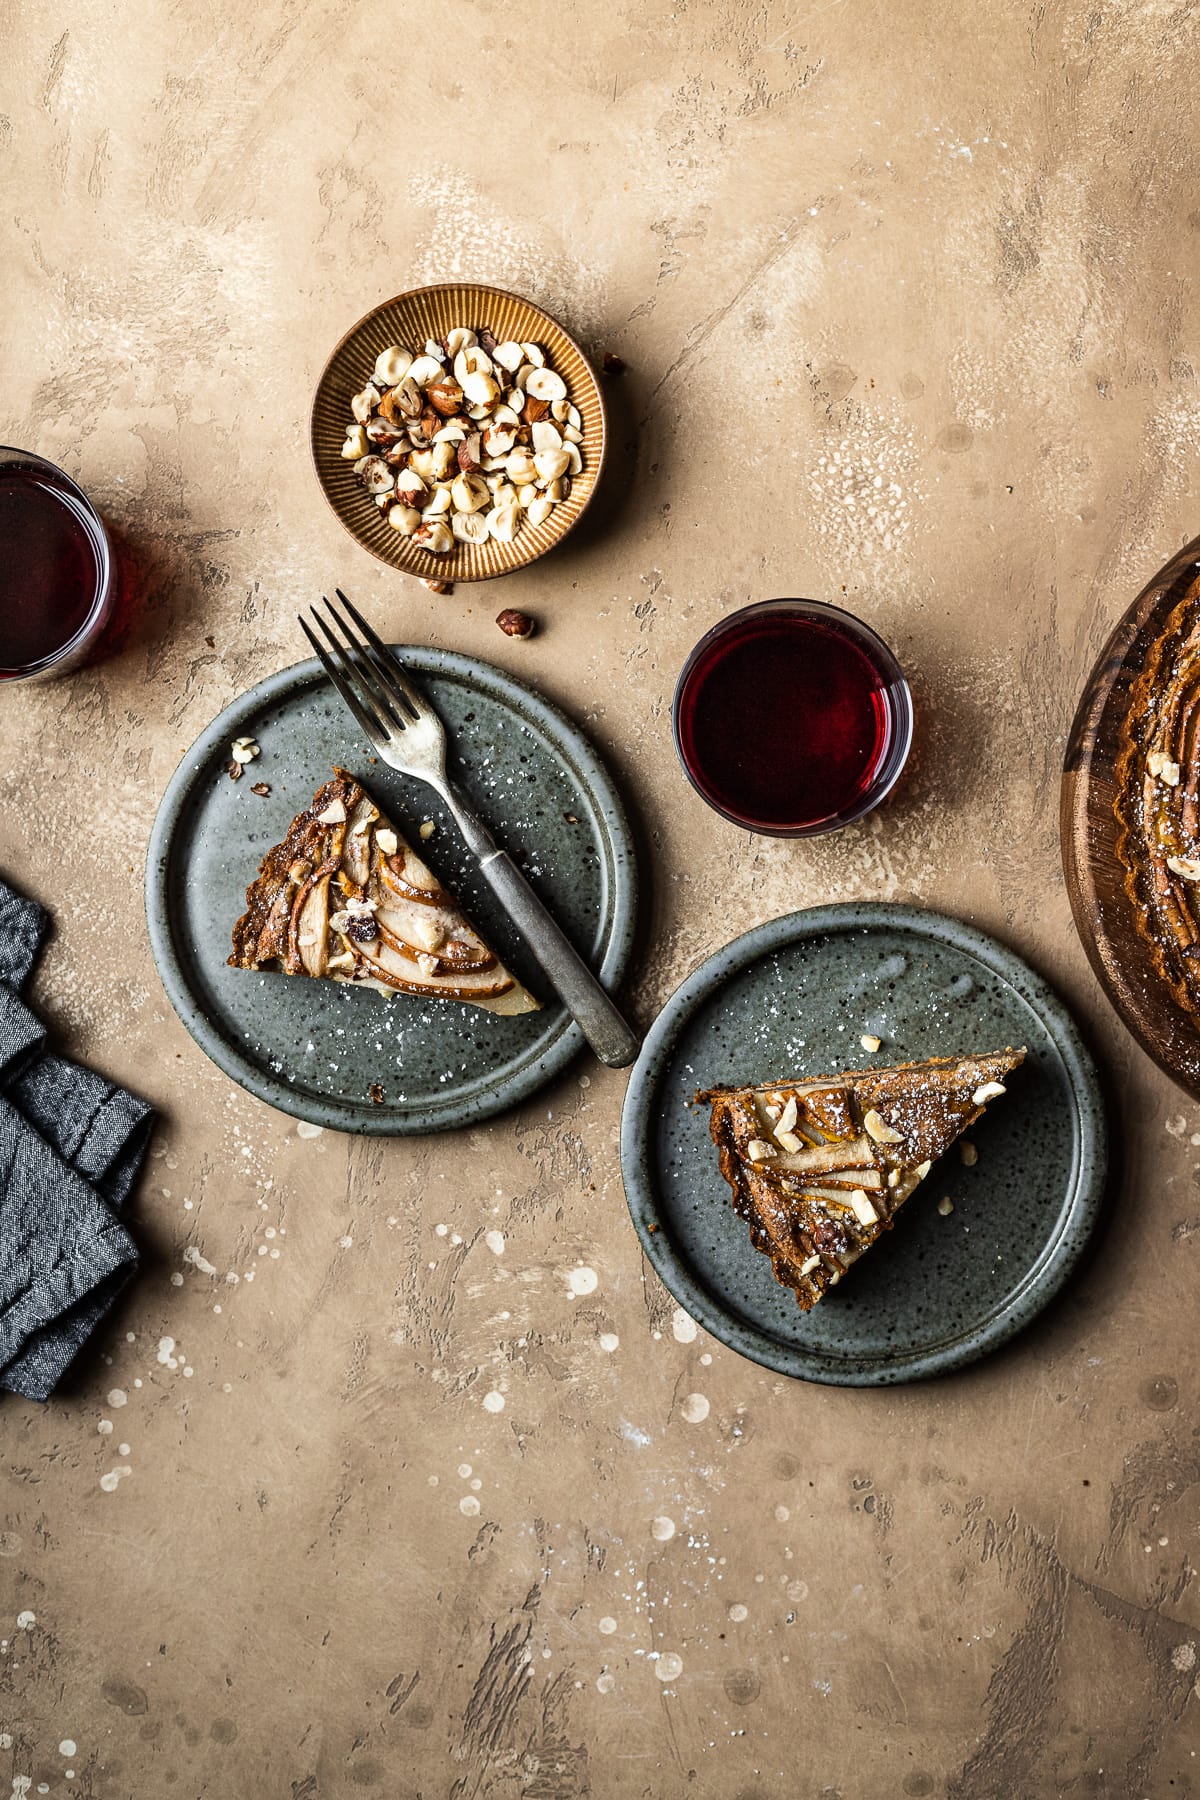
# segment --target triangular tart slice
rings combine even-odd
[[[737,1212],[749,1223],[752,1244],[771,1258],[778,1281],[791,1289],[806,1312],[893,1223],[897,1211],[953,1142],[980,1117],[989,1102],[1004,1094],[1006,1077],[1025,1059],[1024,1048],[993,1053],[927,1061],[750,1088],[715,1088],[696,1096],[711,1107],[710,1128]]]
[[[471,1003],[495,1013],[509,1015],[539,1010],[539,1002],[512,975],[467,920],[460,907],[350,773],[335,768],[334,777],[293,820],[283,841],[268,852],[246,896],[247,910],[233,928],[232,966],[247,969],[269,968],[424,998],[440,997]]]

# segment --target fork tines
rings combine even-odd
[[[315,606],[309,610],[326,643],[319,640],[303,615],[297,620],[334,686],[368,737],[373,740],[388,738],[429,713],[407,679],[402,666],[341,589],[334,590],[352,624],[348,622],[326,595],[322,598],[339,636]]]

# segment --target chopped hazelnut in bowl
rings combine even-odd
[[[600,477],[607,443],[604,403],[594,371],[579,346],[555,320],[527,300],[483,284],[446,283],[410,291],[372,310],[338,344],[318,383],[311,418],[311,447],[318,480],[335,513],[356,540],[380,559],[433,585],[490,578],[524,567],[559,543],[587,507]]]

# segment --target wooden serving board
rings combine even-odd
[[[1118,851],[1117,765],[1135,684],[1155,646],[1163,640],[1172,614],[1200,577],[1200,537],[1187,545],[1153,578],[1124,615],[1096,663],[1080,701],[1067,748],[1061,791],[1061,841],[1064,866],[1076,927],[1097,975],[1127,1027],[1155,1062],[1200,1101],[1200,1020],[1180,1006],[1155,964],[1151,944],[1139,929]]]

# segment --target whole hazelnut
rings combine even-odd
[[[506,609],[497,616],[496,623],[505,634],[517,638],[529,638],[535,633],[536,621],[524,612],[514,609]]]

